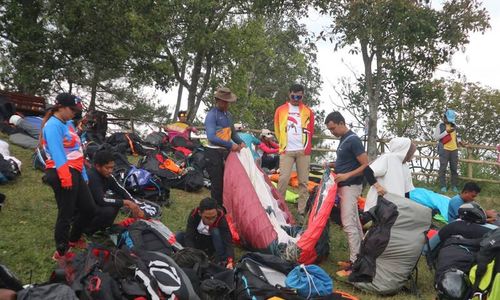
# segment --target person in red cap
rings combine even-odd
[[[85,243],[81,239],[82,232],[92,218],[95,210],[95,204],[87,185],[88,179],[84,164],[84,157],[79,136],[76,132],[72,119],[81,112],[82,106],[79,98],[68,93],[61,93],[56,98],[56,103],[47,113],[42,122],[42,130],[40,138],[40,143],[47,155],[45,175],[45,182],[51,186],[54,192],[58,210],[54,233],[56,245],[56,251],[53,256],[53,260],[58,260],[66,254],[71,247],[84,247]]]

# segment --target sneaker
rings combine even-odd
[[[351,268],[352,267],[352,263],[349,261],[338,261],[337,264],[342,270],[347,270]]]
[[[447,188],[445,187],[441,187],[440,191],[442,192],[440,193],[446,193],[447,192]]]
[[[351,276],[352,270],[348,269],[350,270],[341,270],[336,272],[336,275],[339,277],[348,277],[350,274]]]
[[[85,249],[87,248],[87,244],[86,241],[81,238],[75,242],[68,242],[68,245],[70,248]]]
[[[459,191],[457,187],[455,185],[454,187],[453,185],[452,190],[454,193],[458,193]]]

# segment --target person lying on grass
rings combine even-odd
[[[233,267],[234,249],[232,243],[232,238],[230,230],[223,211],[218,208],[216,200],[208,197],[202,199],[198,207],[192,210],[189,214],[185,232],[179,232],[176,236],[177,241],[184,246],[199,249],[203,251],[217,263],[223,265],[227,268],[232,269]]]

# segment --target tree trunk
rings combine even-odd
[[[95,110],[96,104],[97,87],[98,83],[98,71],[96,70],[95,69],[91,84],[91,99],[89,104],[88,111],[92,111]]]
[[[183,91],[183,86],[180,82],[179,84],[178,91],[177,100],[174,113],[171,118],[172,122],[175,122],[177,115],[180,109]],[[181,78],[184,79],[185,77],[186,63],[187,59],[184,59],[181,68]]]
[[[199,81],[200,76],[202,67],[203,59],[204,54],[201,51],[196,54],[194,61],[191,76],[191,81],[190,86],[188,90],[189,94],[188,95],[188,117],[187,115],[188,122],[192,122],[195,117],[197,112],[195,109],[196,99]]]
[[[360,40],[362,54],[363,58],[365,73],[365,77],[369,111],[368,120],[367,150],[368,155],[370,161],[375,159],[377,155],[377,146],[376,142],[377,134],[377,119],[378,105],[379,99],[376,93],[372,69],[373,55],[368,53],[368,41],[364,40]]]

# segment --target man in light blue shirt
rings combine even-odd
[[[449,222],[455,221],[458,217],[458,210],[461,205],[465,203],[473,202],[475,198],[481,191],[480,187],[474,182],[467,182],[464,186],[460,194],[458,194],[450,199],[449,208]]]

